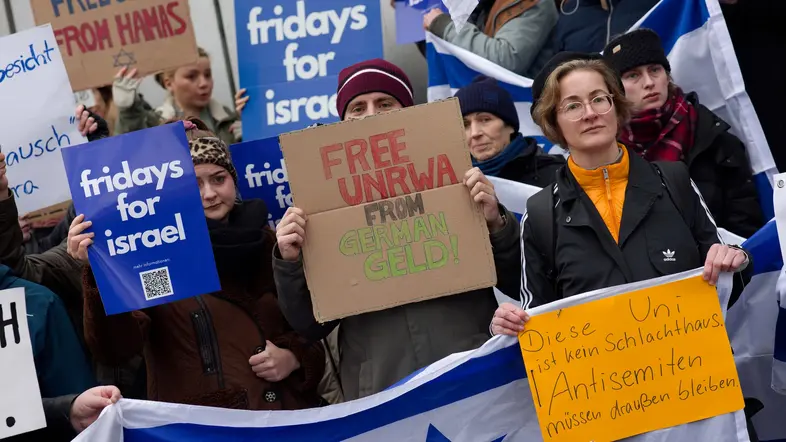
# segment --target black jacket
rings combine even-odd
[[[557,176],[554,215],[556,284],[546,276],[549,266],[544,257],[546,252],[537,249],[529,219],[525,218],[521,233],[523,257],[509,256],[509,260],[521,259],[524,275],[520,280],[513,271],[498,280],[498,288],[509,295],[521,292],[524,309],[598,289],[658,277],[701,267],[712,244],[720,242],[716,228],[701,203],[700,196],[691,189],[682,189],[685,208],[684,218],[671,199],[653,165],[637,155],[631,154],[629,174],[618,245],[614,240],[593,204],[574,178],[568,167],[562,167]],[[547,187],[540,192],[553,192],[554,187]],[[667,249],[672,253],[665,259]]]
[[[565,157],[545,154],[534,138],[525,137],[524,141],[527,145],[521,154],[504,165],[497,176],[501,178],[525,184],[541,187],[545,187],[553,183],[556,178],[556,173],[559,168],[566,164]]]
[[[707,108],[699,103],[695,92],[686,97],[696,108],[698,115],[694,144],[688,152],[686,159],[691,177],[701,192],[718,226],[744,237],[750,237],[765,224],[756,187],[752,179],[752,172],[744,144],[735,136],[728,132],[730,126]]]

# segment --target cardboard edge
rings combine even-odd
[[[481,241],[484,245],[484,251],[489,265],[485,268],[488,272],[488,278],[480,283],[475,285],[450,291],[441,295],[435,296],[424,296],[405,302],[395,302],[383,305],[383,308],[365,309],[360,309],[341,316],[324,315],[320,314],[319,301],[315,296],[313,290],[309,290],[309,294],[312,302],[312,310],[315,318],[318,323],[323,324],[333,320],[340,319],[365,313],[387,310],[393,307],[421,302],[426,300],[442,298],[469,291],[495,287],[497,283],[496,267],[493,255],[493,250],[490,239],[490,233],[481,209],[479,205],[470,199],[473,209],[473,219],[476,224],[480,224],[480,229]],[[303,268],[306,279],[308,281],[309,270],[305,253],[301,252]],[[455,186],[465,187],[464,184],[453,184],[448,186],[432,189],[420,193],[428,193]],[[340,210],[353,208],[358,206],[352,206],[333,210]],[[391,198],[377,200],[382,201],[390,200]]]
[[[458,117],[457,122],[463,122],[458,99],[453,96],[448,98],[398,109],[384,113],[371,115],[362,119],[363,120],[380,118],[392,114],[417,108],[444,102],[453,102],[455,111]],[[314,126],[288,132],[278,136],[278,145],[286,162],[286,151],[284,147],[284,140],[287,138],[308,130],[314,130]],[[465,162],[464,169],[468,170],[472,167],[470,157],[468,146],[466,140],[466,134],[463,127],[461,127],[462,138],[464,141]],[[292,175],[290,170],[287,170],[290,181],[290,189],[294,205],[297,206],[297,194],[296,190],[292,185]],[[345,120],[318,127],[329,127],[353,123],[361,120]],[[312,215],[324,212],[313,212]]]

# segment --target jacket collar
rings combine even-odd
[[[646,217],[655,201],[663,194],[663,183],[651,164],[628,149],[629,167],[628,180],[618,242],[615,242],[599,213],[568,167],[561,168],[557,181],[559,199],[564,211],[556,221],[561,227],[568,228],[588,227],[594,231],[607,254],[612,257],[629,282],[634,279],[621,249],[626,241]]]
[[[211,99],[208,105],[208,109],[210,114],[216,122],[218,124],[232,119],[232,116],[220,103],[213,99]],[[167,94],[166,98],[162,104],[157,110],[161,114],[162,119],[167,120],[177,117],[179,113],[178,109],[171,94]]]

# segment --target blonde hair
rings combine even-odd
[[[567,143],[557,122],[557,116],[558,108],[561,98],[560,86],[559,82],[568,74],[577,70],[587,70],[595,72],[601,75],[607,88],[612,96],[613,105],[618,124],[618,130],[627,123],[631,115],[631,104],[625,97],[624,91],[615,72],[601,60],[572,60],[559,65],[547,78],[540,97],[533,110],[533,120],[541,129],[545,137],[554,143],[567,148]]]
[[[157,73],[154,77],[155,81],[163,88],[166,89],[165,80],[169,79],[173,77],[177,69],[171,69],[167,71]],[[198,58],[210,58],[208,53],[201,47],[197,47]]]

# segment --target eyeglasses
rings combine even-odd
[[[567,119],[571,121],[580,121],[586,114],[586,102],[577,102],[570,102],[561,107],[559,111],[564,114]],[[599,115],[604,115],[611,111],[613,107],[613,95],[599,95],[592,98],[588,103],[594,112]]]

